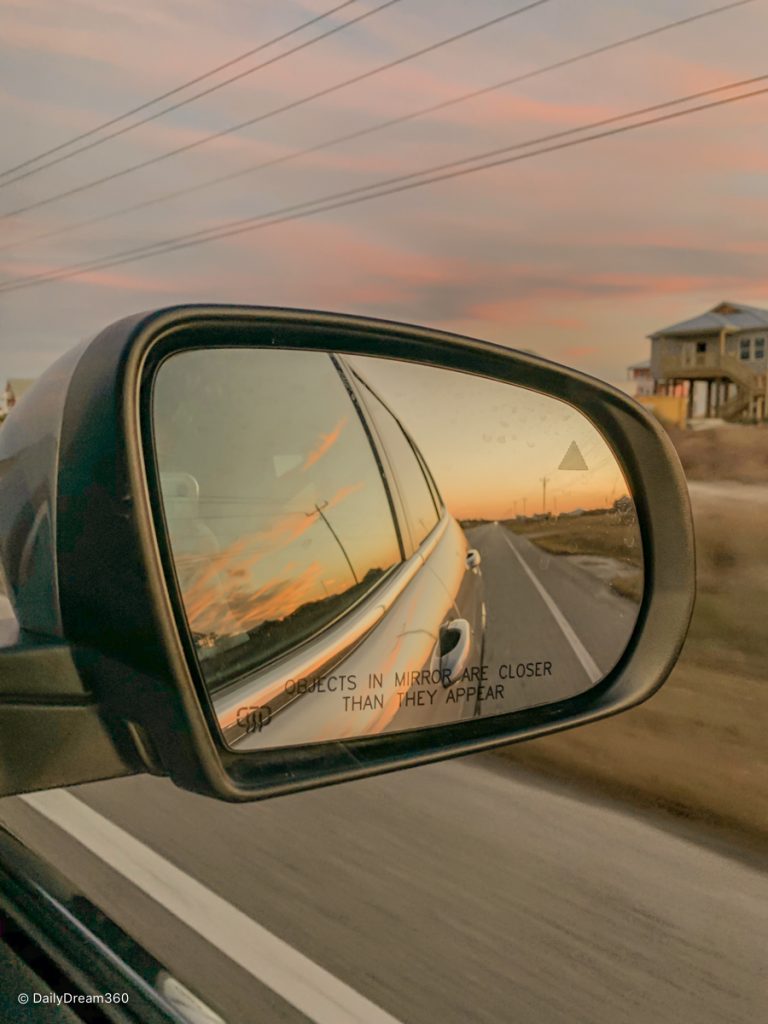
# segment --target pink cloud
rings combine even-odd
[[[113,289],[117,291],[127,291],[163,294],[173,289],[175,282],[151,273],[144,274],[110,268],[88,271],[70,279],[62,279],[62,283],[69,287],[73,285],[93,285],[102,289]],[[43,274],[57,271],[61,267],[50,264],[36,263],[26,263],[22,266],[8,263],[0,265],[0,273],[4,274],[1,284],[30,275]]]

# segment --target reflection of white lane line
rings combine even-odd
[[[316,1024],[400,1024],[397,1020],[254,921],[237,908],[185,873],[125,831],[72,795],[60,789],[21,796],[23,801],[67,833],[236,963]]]
[[[602,679],[604,675],[582,643],[554,600],[516,549],[510,538],[505,533],[504,538],[507,542],[512,552],[538,591],[592,683],[596,683]]]

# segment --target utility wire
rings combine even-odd
[[[65,161],[77,155],[95,148],[113,139],[126,134],[137,128],[160,118],[203,97],[207,96],[231,84],[279,62],[290,56],[308,48],[325,39],[331,37],[397,3],[402,0],[389,0],[378,7],[363,13],[353,18],[254,66],[249,68],[146,116],[140,120],[117,129],[101,137],[91,141],[69,152],[0,182],[0,189],[5,187]]]
[[[501,81],[354,131],[321,142],[314,145],[257,163],[236,171],[221,175],[98,215],[18,240],[0,246],[0,252],[43,240],[61,236],[85,227],[100,223],[254,173],[259,170],[287,163],[346,142],[361,138],[510,86],[548,73],[711,16],[754,2],[754,0],[738,0],[727,4],[635,34]]]
[[[378,182],[274,210],[264,214],[231,222],[218,228],[207,229],[133,249],[98,259],[6,282],[0,285],[0,292],[8,292],[54,280],[67,279],[91,272],[183,249],[345,207],[508,164],[624,133],[643,127],[668,121],[768,93],[768,86],[685,109],[649,117],[631,124],[614,127],[563,142],[561,137],[596,128],[746,85],[768,80],[765,74],[632,111],[526,142],[515,144]],[[561,141],[511,156],[500,155],[558,137]]]
[[[287,31],[159,95],[61,143],[0,172],[0,178],[9,175],[96,134],[166,99],[223,71],[325,19],[341,10],[359,1],[357,0],[345,0],[324,13],[314,17]],[[188,98],[177,105],[180,106],[192,101]],[[141,121],[129,127],[129,130],[145,122]],[[39,167],[29,173],[35,173],[44,167]],[[65,159],[75,154],[71,153],[60,159]],[[176,109],[175,106],[166,110]]]
[[[157,155],[97,179],[19,207],[4,214],[4,218],[15,216],[82,192],[107,182],[121,178],[138,170],[153,165],[177,155],[200,147],[210,142],[304,105],[319,98],[327,96],[351,85],[359,83],[385,71],[408,62],[496,25],[525,12],[551,2],[551,0],[533,0],[525,5],[410,53],[330,86],[239,123],[176,148]],[[366,14],[370,15],[386,8],[399,0],[388,1]]]

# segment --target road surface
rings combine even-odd
[[[768,876],[755,868],[606,805],[539,785],[486,758],[456,761],[254,805],[230,806],[178,791],[167,781],[143,777],[77,787],[65,799],[116,824],[142,843],[104,862],[18,797],[0,801],[0,818],[36,848],[49,856],[173,972],[232,1023],[314,1020],[334,1024],[343,1017],[322,1012],[329,999],[365,997],[365,1009],[349,1019],[372,1024],[379,1009],[401,1024],[504,1022],[519,1024],[652,1024],[671,1022],[751,1024],[765,1018],[768,933]],[[295,981],[276,992],[258,978],[270,977],[271,959],[300,954],[322,969],[320,988],[298,1012],[292,1004]],[[257,953],[247,922],[255,922],[287,945]],[[154,898],[125,879],[143,867]],[[83,840],[89,845],[100,830],[89,824]]]
[[[504,689],[504,701],[484,701],[482,711],[484,715],[550,702],[579,694],[604,677],[614,666],[625,649],[635,623],[638,605],[614,593],[607,584],[565,558],[549,555],[525,537],[516,535],[500,524],[488,524],[467,531],[469,541],[481,552],[487,620],[484,662],[489,666],[492,681],[501,666],[549,661],[552,673],[532,678],[517,678]]]

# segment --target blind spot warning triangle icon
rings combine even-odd
[[[575,441],[572,441],[563,458],[558,468],[561,470],[588,470],[588,467],[579,448]]]

